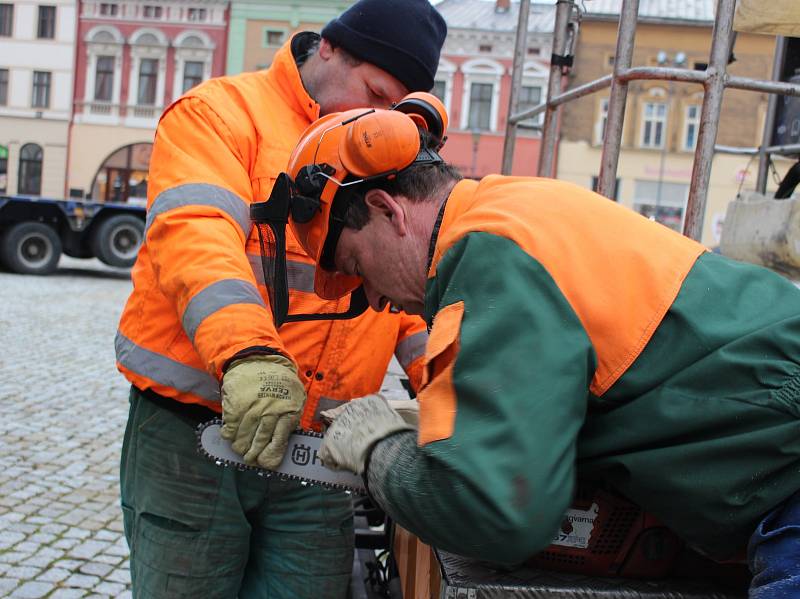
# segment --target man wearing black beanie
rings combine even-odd
[[[327,25],[321,32],[322,37],[359,59],[367,61],[393,75],[410,91],[417,90],[426,91],[432,89],[440,52],[447,30],[444,20],[428,0],[362,0]]]
[[[286,432],[297,427],[320,430],[320,411],[379,390],[393,353],[416,389],[420,381],[427,334],[423,320],[408,315],[369,311],[354,320],[288,324],[276,330],[260,265],[259,237],[248,217],[250,203],[265,200],[305,128],[322,115],[365,106],[387,108],[409,92],[430,90],[446,32],[445,22],[427,0],[362,0],[325,27],[322,33],[298,32],[277,53],[269,70],[211,79],[188,91],[163,113],[155,137],[148,184],[148,231],[132,275],[134,288],[123,313],[115,343],[118,368],[131,383],[129,419],[122,450],[121,498],[134,598],[283,599],[342,599],[346,596],[354,559],[352,498],[342,492],[221,468],[196,451],[195,426],[221,415],[225,423],[223,433],[248,462],[270,468],[279,462],[286,450]],[[313,267],[292,236],[288,241],[290,312],[329,312],[313,292]],[[281,393],[261,393],[264,380]]]

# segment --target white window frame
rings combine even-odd
[[[602,145],[603,143],[604,130],[607,125],[609,103],[611,99],[607,98],[600,98],[597,107],[597,118],[594,125],[594,145]]]
[[[176,99],[182,95],[184,67],[186,62],[200,62],[204,63],[203,72],[203,81],[211,77],[213,57],[216,46],[207,34],[198,30],[185,30],[174,39],[173,44],[175,49],[174,56],[174,74],[172,91],[173,99]],[[185,46],[186,42],[190,37],[195,37],[201,40],[203,46]]]
[[[497,132],[497,127],[501,79],[505,70],[503,66],[496,61],[488,59],[474,59],[464,63],[461,67],[464,77],[460,126],[461,130],[468,130],[471,87],[473,83],[491,84],[493,88],[490,109],[490,119],[488,132]]]
[[[435,81],[444,81],[445,85],[444,98],[443,103],[448,114],[451,114],[451,109],[454,75],[457,70],[456,65],[445,59],[440,59],[436,75],[434,78]]]
[[[686,151],[694,151],[696,147],[700,124],[701,104],[689,104],[685,106],[684,113],[684,119],[682,135],[682,148]],[[694,127],[693,143],[690,145],[688,142],[689,128]],[[693,109],[696,113],[694,117],[690,116],[690,114]]]
[[[524,62],[521,87],[538,87],[540,90],[540,103],[546,98],[549,75],[549,69],[540,63],[535,61]],[[518,124],[522,126],[522,131],[529,130],[533,127],[540,127],[544,121],[544,111],[535,116]]]
[[[155,126],[163,108],[166,73],[167,53],[169,42],[164,33],[158,29],[148,28],[137,29],[129,38],[130,50],[130,66],[128,92],[125,123],[130,126],[151,128]],[[140,66],[143,59],[154,59],[158,60],[155,102],[152,106],[141,106],[137,104]],[[157,43],[153,45],[144,45],[140,43],[141,38],[148,34],[156,37]]]
[[[289,31],[285,28],[278,27],[272,26],[266,26],[262,28],[262,48],[278,48],[282,46],[285,42],[287,40]],[[282,37],[281,43],[276,45],[268,43],[268,34],[269,32],[277,33],[281,33]]]
[[[643,103],[641,116],[640,147],[648,149],[663,149],[666,143],[668,119],[669,107],[669,103],[658,98],[647,98]],[[655,137],[655,130],[658,124],[661,123],[661,136],[660,143],[649,143],[646,138],[647,122],[653,123],[653,137]],[[664,108],[664,116],[655,114],[648,118],[647,111],[650,106],[656,107],[657,111],[659,106]]]
[[[116,124],[119,120],[119,111],[122,77],[122,61],[125,38],[117,28],[109,25],[101,25],[90,29],[84,38],[87,60],[85,84],[83,97],[84,107],[82,113],[75,116],[76,122],[83,122]],[[114,76],[112,88],[112,97],[110,102],[98,101],[94,100],[97,60],[99,56],[114,56]],[[96,41],[101,33],[108,33],[114,40]]]

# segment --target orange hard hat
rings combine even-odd
[[[332,229],[331,212],[337,192],[342,188],[382,178],[390,178],[414,163],[442,161],[437,152],[444,142],[447,125],[447,116],[444,106],[434,95],[417,91],[407,96],[391,109],[358,109],[327,115],[307,128],[290,158],[286,173],[293,182],[288,219],[298,241],[315,263],[315,292],[324,299],[337,299],[348,294],[361,284],[361,278],[327,270],[322,263],[324,250]],[[421,148],[420,129],[427,131],[434,141],[434,148]],[[335,237],[337,241],[341,225],[334,224]]]

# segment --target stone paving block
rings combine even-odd
[[[10,551],[8,552],[0,553],[0,562],[5,563],[12,564],[16,564],[30,557],[30,554],[23,553]]]
[[[33,581],[31,582],[26,582],[11,593],[11,598],[28,599],[38,599],[44,597],[54,589],[54,584],[47,582],[39,582]]]
[[[3,530],[5,531],[0,531],[0,549],[5,549],[14,545],[24,540],[26,537],[23,533],[12,531],[7,531]]]
[[[78,545],[69,551],[68,555],[74,558],[85,559],[90,559],[105,549],[110,545],[106,542],[104,542],[89,540]]]
[[[11,592],[11,591],[19,586],[20,580],[8,578],[3,575],[0,579],[0,596],[8,596]]]
[[[83,528],[79,528],[73,527],[66,530],[63,534],[63,538],[88,539],[92,534],[90,530]]]
[[[73,574],[63,582],[63,586],[90,589],[94,587],[99,581],[99,577],[80,574]]]
[[[40,568],[28,566],[18,566],[10,568],[6,573],[6,576],[10,578],[15,578],[23,580],[33,579],[41,572]]]
[[[104,578],[108,580],[115,582],[119,582],[125,584],[130,584],[130,571],[127,569],[121,569],[119,568],[114,570]]]
[[[47,599],[77,599],[82,598],[86,596],[86,592],[81,589],[59,588],[50,595]]]
[[[99,584],[93,589],[95,592],[104,594],[111,597],[118,597],[126,590],[125,585],[117,583],[108,582],[104,582]]]
[[[92,561],[94,562],[88,562],[80,567],[80,572],[84,574],[93,575],[103,578],[110,572],[112,571],[113,567],[107,564],[100,563]]]
[[[62,568],[49,568],[41,573],[37,578],[37,580],[56,583],[62,581],[70,575],[70,571],[66,570]]]

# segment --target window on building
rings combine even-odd
[[[470,87],[469,113],[468,122],[468,129],[487,130],[491,128],[491,110],[493,91],[493,84],[489,83],[472,83]]]
[[[187,17],[189,21],[198,22],[202,22],[206,20],[207,12],[206,8],[189,8],[187,13]]]
[[[285,36],[285,32],[281,30],[276,30],[266,29],[264,33],[264,44],[268,47],[278,47],[282,45],[284,41]]]
[[[620,178],[616,178],[614,188],[611,199],[614,201],[618,201],[619,196]],[[598,193],[599,180],[599,176],[592,176],[592,190]]]
[[[161,19],[162,15],[162,6],[147,5],[143,5],[143,17],[150,19]]]
[[[493,48],[494,47],[490,44],[480,44],[479,47],[479,52],[488,53],[492,52]]]
[[[602,145],[605,135],[608,117],[609,99],[605,98],[600,101],[598,120],[595,126],[596,128],[595,142]]]
[[[55,24],[56,6],[38,6],[38,14],[37,37],[40,39],[53,39],[55,36]]]
[[[634,210],[647,217],[680,232],[682,228],[685,208],[688,197],[689,186],[686,184],[661,181],[643,180],[635,180]]]
[[[430,93],[437,97],[443,104],[445,103],[446,81],[442,80],[435,80],[433,87]]]
[[[615,55],[606,55],[605,60],[606,67],[611,68],[612,68],[612,70],[615,65]]]
[[[696,105],[691,105],[686,107],[684,126],[684,150],[694,150],[696,146],[697,136],[699,130],[700,116],[700,106]]]
[[[105,16],[117,16],[119,8],[117,4],[113,3],[100,3],[100,15]]]
[[[704,62],[694,62],[693,66],[694,70],[703,71],[707,70],[708,66],[708,63]]]
[[[140,61],[138,84],[137,105],[155,105],[156,97],[156,89],[158,69],[159,63],[158,59],[151,59],[145,58]]]
[[[0,69],[0,105],[7,105],[8,99],[9,69]]]
[[[539,56],[541,53],[541,49],[538,47],[531,47],[527,48],[527,54],[530,56]]]
[[[518,101],[518,111],[523,111],[534,107],[540,104],[542,95],[542,88],[538,86],[527,86],[523,85],[520,89],[520,93]],[[541,125],[543,112],[533,117],[519,122],[519,126],[525,128],[533,128]]]
[[[8,147],[0,145],[0,193],[7,193],[7,186],[8,178],[7,174],[8,160]]]
[[[51,72],[34,71],[33,78],[32,101],[32,107],[37,108],[48,108],[50,103]]]
[[[41,147],[36,144],[30,143],[22,146],[20,152],[18,172],[18,193],[28,195],[40,195],[41,191],[41,183],[43,152]]]
[[[667,104],[663,103],[648,102],[644,104],[644,116],[642,126],[642,147],[655,148],[662,148],[664,144],[667,109]]]
[[[112,100],[113,90],[115,56],[98,56],[96,64],[94,101],[110,102]]]
[[[12,36],[13,30],[13,18],[14,8],[13,4],[4,3],[0,3],[0,37],[8,37]]]
[[[188,61],[184,63],[183,81],[182,90],[184,93],[203,81],[204,63],[196,61]]]

